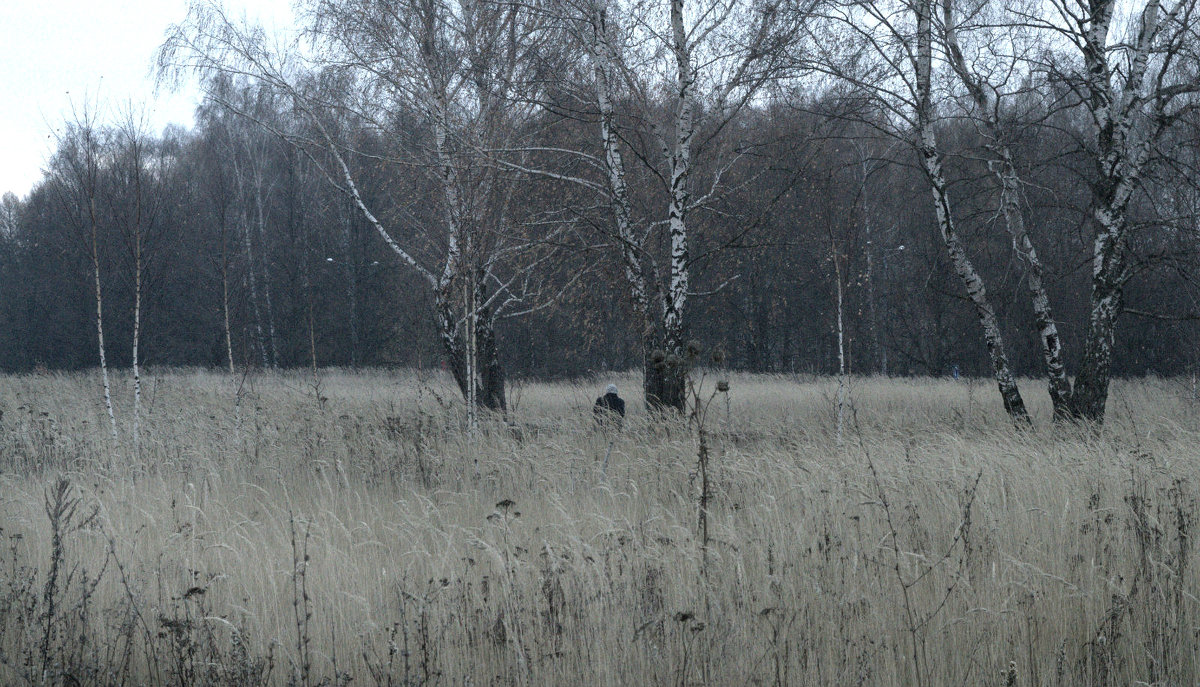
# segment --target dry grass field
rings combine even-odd
[[[698,529],[703,488],[695,424],[650,422],[637,403],[635,377],[619,379],[632,413],[624,429],[610,439],[591,422],[590,404],[606,382],[518,385],[511,394],[511,427],[495,420],[464,433],[461,405],[444,380],[407,373],[326,373],[317,387],[303,375],[260,375],[241,380],[207,372],[166,372],[148,377],[140,450],[133,449],[128,379],[117,385],[122,440],[113,444],[94,376],[57,375],[0,377],[0,685],[76,685],[1195,685],[1200,679],[1200,579],[1194,542],[1200,481],[1200,410],[1186,385],[1170,380],[1127,381],[1114,387],[1109,424],[1100,432],[1048,426],[1049,404],[1032,404],[1039,426],[1021,433],[1008,426],[993,387],[979,380],[856,380],[839,443],[832,380],[733,376],[728,395],[716,394],[704,419],[707,450],[707,545]],[[1042,398],[1041,384],[1026,381],[1026,396]]]

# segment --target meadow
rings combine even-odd
[[[1200,682],[1200,579],[1194,542],[1200,482],[1200,404],[1186,381],[1150,378],[1116,383],[1103,429],[1052,426],[1040,381],[1023,381],[1037,425],[1021,432],[1009,425],[994,388],[983,380],[855,379],[838,436],[836,379],[733,375],[724,394],[709,373],[698,391],[707,408],[702,418],[657,420],[641,409],[634,375],[617,378],[631,411],[621,432],[596,428],[590,406],[609,379],[513,385],[508,422],[486,417],[475,431],[464,430],[462,405],[445,377],[410,372],[227,375],[166,369],[146,376],[141,437],[133,441],[129,379],[117,380],[118,441],[112,440],[96,376],[52,374],[0,378],[0,685],[1182,685]]]

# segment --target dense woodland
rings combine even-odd
[[[1048,348],[1029,274],[1035,268],[1051,310],[1066,376],[1074,377],[1096,332],[1099,303],[1116,303],[1112,374],[1191,374],[1199,365],[1200,195],[1197,35],[1192,2],[1142,3],[1126,16],[1102,0],[1061,5],[1082,19],[1076,27],[1040,3],[1019,21],[1010,2],[813,3],[715,0],[704,4],[539,1],[523,7],[460,0],[369,3],[309,2],[306,47],[286,52],[210,3],[196,3],[159,55],[164,76],[199,73],[208,94],[191,128],[149,132],[135,114],[92,105],[66,123],[43,179],[26,198],[4,197],[0,241],[0,367],[7,371],[86,368],[98,365],[98,310],[107,365],[202,366],[241,369],[325,366],[449,367],[481,406],[502,407],[505,377],[553,377],[672,364],[693,341],[731,369],[759,372],[999,376],[1046,378]],[[961,269],[965,257],[976,270],[1003,339],[1007,370],[1001,370],[980,298]],[[1115,202],[1126,216],[1108,255],[1101,215]],[[1108,283],[1097,265],[1111,259],[1121,263]],[[669,386],[654,390],[646,390],[676,406]]]

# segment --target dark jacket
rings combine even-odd
[[[619,429],[625,414],[625,401],[614,393],[608,393],[603,396],[596,399],[593,410],[595,418],[598,423],[613,422]]]

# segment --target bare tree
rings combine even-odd
[[[213,107],[209,104],[202,105],[197,116],[206,135],[200,144],[196,169],[197,185],[203,196],[217,226],[218,252],[216,259],[221,282],[221,315],[223,340],[228,370],[231,376],[235,374],[235,361],[231,320],[230,293],[230,274],[231,270],[229,236],[231,216],[235,211],[235,186],[227,155],[233,149],[229,139],[229,128],[223,118],[232,116],[221,107]]]
[[[73,120],[67,123],[65,133],[60,137],[58,151],[51,163],[50,172],[55,192],[89,258],[94,289],[97,346],[102,378],[104,401],[113,440],[117,442],[118,434],[113,405],[104,332],[104,307],[101,268],[100,239],[101,222],[97,207],[102,161],[107,152],[108,144],[104,132],[98,127],[95,109],[86,107],[75,111]]]
[[[1003,9],[990,3],[973,3],[964,13],[958,7],[968,4],[959,0],[942,0],[940,27],[946,61],[965,89],[968,114],[979,123],[989,157],[988,164],[998,185],[999,195],[998,205],[1015,252],[1025,265],[1027,286],[1035,318],[1035,329],[1042,354],[1055,421],[1070,415],[1071,387],[1063,360],[1062,343],[1045,285],[1045,271],[1026,226],[1022,206],[1022,183],[1009,142],[1014,132],[1009,124],[1015,108],[1011,101],[1025,92],[1018,81],[1029,76],[1022,63],[1037,46],[1015,31],[1003,15]],[[972,40],[970,56],[959,36],[967,32]]]
[[[611,216],[609,234],[617,251],[640,332],[645,400],[649,406],[682,410],[686,401],[688,307],[696,262],[713,258],[712,254],[694,255],[695,229],[688,216],[715,203],[730,189],[723,179],[754,143],[730,134],[731,123],[788,70],[788,54],[798,27],[809,16],[802,8],[782,8],[780,3],[705,0],[693,6],[683,0],[617,2],[613,0],[561,0],[550,8],[587,61],[587,68],[569,74],[585,76],[585,90],[561,84],[579,106],[594,113],[600,151],[558,151],[600,172],[602,179],[538,170],[544,175],[572,182],[602,197]],[[657,181],[657,209],[635,212],[628,158],[646,170],[644,178]],[[657,244],[665,240],[666,270],[659,267]]]
[[[150,141],[145,130],[145,123],[129,108],[123,115],[123,120],[114,132],[112,162],[114,178],[106,196],[109,213],[124,241],[131,264],[134,299],[132,314],[131,363],[133,379],[133,439],[135,456],[140,453],[141,417],[141,382],[139,349],[142,327],[143,289],[146,273],[147,245],[154,219],[154,195],[148,175]]]
[[[373,3],[323,0],[307,4],[312,36],[322,60],[297,65],[295,55],[267,47],[261,32],[231,22],[217,4],[197,2],[164,46],[159,60],[165,71],[188,68],[211,78],[221,74],[245,75],[287,96],[306,122],[306,131],[286,130],[255,120],[301,147],[351,201],[399,259],[429,286],[437,326],[454,376],[473,416],[475,405],[505,410],[504,376],[496,339],[497,319],[535,309],[541,290],[535,272],[547,258],[520,228],[514,200],[521,174],[487,163],[488,151],[524,147],[516,141],[531,134],[532,106],[515,97],[543,80],[528,59],[541,15],[522,6],[452,0]],[[354,160],[365,155],[354,148],[350,132],[354,126],[381,133],[396,142],[395,153],[369,158],[426,174],[437,190],[441,217],[422,217],[402,205],[385,220],[364,191]],[[426,135],[414,137],[396,127],[414,121]]]
[[[1057,83],[1066,85],[1075,106],[1084,112],[1087,139],[1083,149],[1091,161],[1092,277],[1089,321],[1080,364],[1071,397],[1071,411],[1075,417],[1100,423],[1104,418],[1110,380],[1116,322],[1124,307],[1125,288],[1133,273],[1130,257],[1131,238],[1139,225],[1130,219],[1131,206],[1143,188],[1148,167],[1172,154],[1159,148],[1173,129],[1200,105],[1200,19],[1197,0],[1142,0],[1131,6],[1114,0],[1052,0],[1020,14],[1015,24],[1043,32],[1052,48],[1034,63]]]
[[[1028,414],[1008,362],[1008,357],[995,311],[987,296],[983,280],[969,258],[956,229],[946,180],[944,176],[942,158],[938,149],[934,129],[935,114],[932,97],[933,91],[933,15],[937,5],[920,0],[915,3],[916,35],[916,52],[913,69],[916,102],[915,115],[915,133],[919,152],[934,197],[935,209],[941,234],[958,276],[962,279],[984,331],[984,336],[1005,410],[1018,423],[1029,423]]]
[[[264,127],[283,128],[280,99],[270,88],[259,87],[225,78],[216,78],[208,85],[213,98],[244,116],[243,120],[223,120],[227,161],[232,168],[233,178],[237,193],[236,218],[246,267],[245,278],[254,319],[256,343],[263,368],[273,368],[279,365],[279,353],[275,311],[271,290],[272,274],[268,235],[272,198],[278,185],[274,162],[274,145],[279,141]],[[254,122],[262,123],[265,127],[255,126]]]
[[[886,269],[881,275],[875,264],[877,259],[882,258],[885,266],[888,252],[894,250],[886,246],[880,248],[882,232],[876,228],[877,213],[881,210],[871,200],[868,187],[876,182],[875,177],[892,165],[888,156],[896,145],[895,141],[886,148],[879,146],[872,131],[865,129],[853,136],[850,141],[855,153],[857,196],[855,206],[864,237],[863,254],[865,264],[862,278],[867,290],[868,326],[879,374],[889,376],[888,351],[881,334],[880,300],[885,313],[887,308],[886,293],[880,293],[879,282],[886,283]]]
[[[963,284],[981,326],[992,369],[1006,412],[1020,425],[1030,421],[1011,367],[996,311],[987,294],[984,280],[971,259],[957,226],[937,134],[940,115],[935,103],[935,61],[934,22],[938,0],[899,0],[895,2],[844,2],[831,8],[822,27],[835,33],[845,41],[826,41],[826,46],[813,64],[815,68],[849,84],[853,93],[864,95],[887,114],[882,121],[868,121],[913,146],[931,190],[939,234],[958,278]],[[843,44],[853,47],[849,54],[840,49]]]
[[[10,192],[5,192],[0,200],[0,236],[9,237],[15,235],[18,225],[18,219],[20,207],[20,202],[16,195]]]

